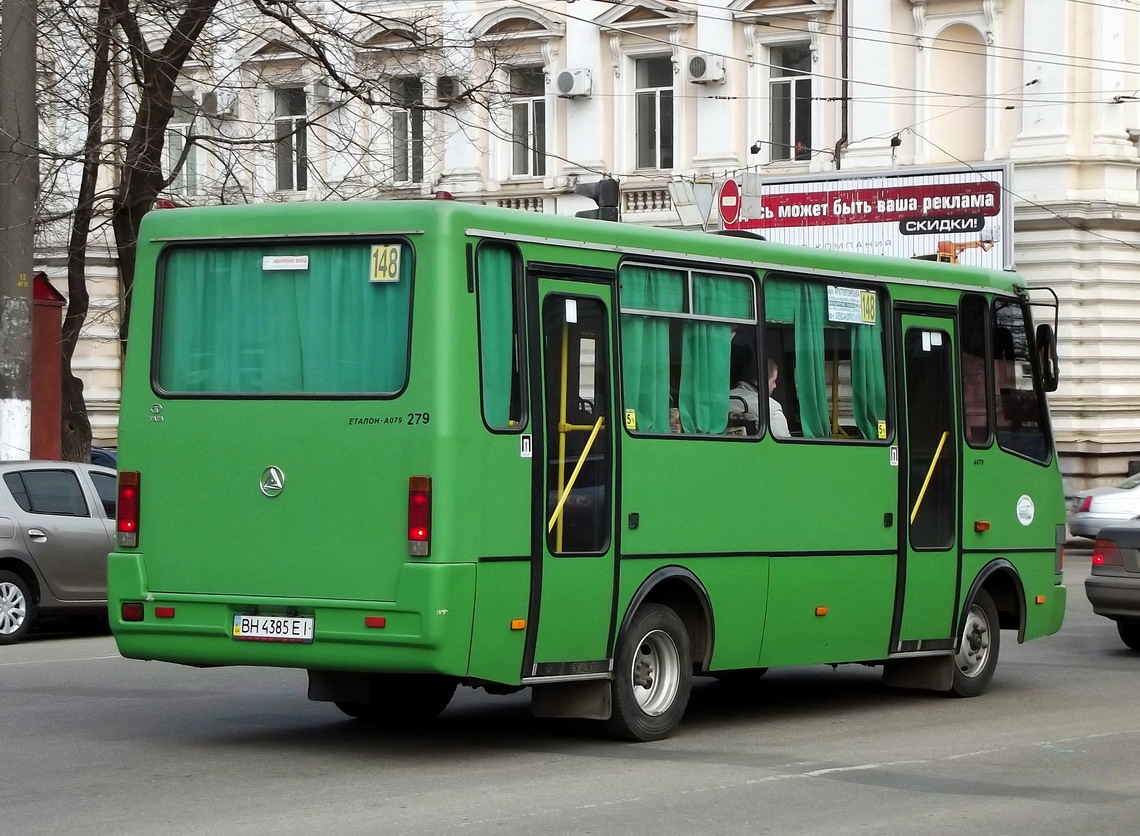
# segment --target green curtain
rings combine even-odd
[[[514,380],[515,326],[514,273],[514,250],[503,246],[484,244],[477,249],[478,300],[483,416],[488,426],[494,428],[507,428],[511,426],[511,399]]]
[[[716,435],[725,432],[728,420],[729,404],[728,394],[732,385],[730,364],[733,324],[704,321],[686,321],[684,325],[682,363],[679,398],[680,419],[684,432]],[[735,277],[693,273],[693,314],[750,319],[753,311],[751,284],[746,280]]]
[[[826,286],[813,283],[773,279],[765,283],[766,321],[793,323],[796,358],[795,381],[802,433],[805,438],[826,438],[831,436],[825,369],[825,328],[827,324]]]
[[[886,419],[886,387],[881,329],[878,316],[875,323],[851,326],[851,381],[855,422],[865,439],[877,439],[878,421]]]
[[[254,247],[179,248],[172,250],[163,265],[158,383],[167,391],[251,394],[381,393],[398,391],[406,382],[412,257],[409,248],[402,247],[398,282],[371,282],[370,244],[301,245]],[[262,257],[271,256],[309,256],[305,270],[263,270]]]
[[[831,438],[831,431],[828,396],[825,373],[825,337],[824,330],[827,324],[826,288],[822,285],[803,283],[798,286],[795,317],[796,375],[797,398],[799,403],[801,428],[805,438]]]
[[[670,319],[623,312],[621,319],[624,408],[634,410],[639,433],[669,433],[670,359]],[[621,308],[678,313],[683,310],[684,288],[684,275],[678,271],[632,266],[620,270]]]

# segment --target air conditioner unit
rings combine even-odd
[[[215,90],[203,94],[201,101],[201,110],[204,115],[210,118],[218,118],[232,116],[236,113],[237,98],[232,92],[227,90],[219,91]]]
[[[559,97],[567,98],[586,97],[590,96],[592,83],[591,76],[591,70],[587,68],[572,68],[558,71],[556,75],[556,90]]]
[[[725,60],[722,56],[703,54],[696,54],[689,58],[688,67],[689,81],[699,84],[723,83],[726,77]]]
[[[441,76],[436,79],[436,97],[441,103],[452,104],[461,100],[463,91],[462,86],[458,78],[451,76]]]

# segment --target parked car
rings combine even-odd
[[[1096,613],[1115,621],[1121,640],[1131,649],[1140,651],[1140,518],[1126,523],[1102,529],[1094,544],[1091,573],[1085,582],[1086,594]]]
[[[117,494],[116,473],[112,469],[87,463],[48,461],[4,461],[0,463],[0,644],[11,644],[24,639],[40,615],[52,613],[70,614],[106,612],[106,556],[113,548]]]
[[[92,447],[90,452],[89,461],[94,464],[117,470],[117,450],[99,447]]]
[[[1073,499],[1068,521],[1070,534],[1095,539],[1102,528],[1124,522],[1140,515],[1140,474],[1136,474],[1113,486],[1092,488],[1078,493]]]

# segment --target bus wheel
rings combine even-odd
[[[657,604],[645,604],[637,612],[620,638],[611,688],[612,714],[606,725],[606,731],[616,738],[634,741],[660,740],[668,736],[679,723],[687,705],[691,688],[692,670],[690,640],[684,625],[673,609]]]
[[[0,645],[11,644],[21,641],[31,629],[35,616],[35,604],[32,599],[28,585],[19,575],[8,571],[0,571]]]
[[[351,717],[374,724],[397,725],[413,722],[424,722],[434,719],[446,708],[453,696],[458,683],[455,678],[433,675],[392,675],[375,675],[372,682],[371,699],[367,702],[353,702],[335,701],[337,708]]]
[[[992,678],[998,660],[1000,641],[998,614],[990,594],[980,588],[967,608],[958,650],[955,657],[955,667],[950,694],[959,697],[974,697],[984,692]]]
[[[1126,646],[1133,650],[1140,651],[1140,622],[1132,621],[1118,621],[1117,626],[1118,632],[1121,639]]]

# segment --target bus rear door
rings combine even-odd
[[[535,545],[529,641],[524,676],[561,676],[604,675],[609,669],[608,658],[614,594],[613,495],[615,430],[612,421],[612,397],[610,367],[610,287],[540,278],[530,291],[531,324],[537,324],[539,363],[533,364],[533,414],[542,426],[534,425],[535,489],[539,499],[534,503]]]
[[[905,415],[902,457],[900,464],[900,507],[902,543],[892,652],[952,649],[959,573],[958,545],[958,433],[956,427],[953,368],[955,328],[954,319],[903,313],[899,321],[902,378],[901,399]]]

